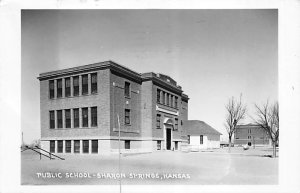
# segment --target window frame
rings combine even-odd
[[[71,140],[65,140],[65,153],[71,153],[72,148],[72,144]]]
[[[49,97],[50,99],[54,99],[55,97],[55,84],[54,80],[49,80]]]
[[[130,142],[130,140],[125,140],[124,143],[124,148],[127,149],[131,149]]]
[[[161,140],[157,140],[157,150],[161,150]]]
[[[57,128],[61,129],[62,127],[63,129],[63,115],[62,110],[57,110],[56,115],[57,113]]]
[[[97,73],[92,73],[91,76],[91,94],[96,94],[98,91],[98,77]],[[93,82],[93,80],[96,80],[96,82]],[[94,77],[96,78],[93,78]]]
[[[50,140],[49,144],[50,142],[49,147],[49,152],[51,153],[55,153],[55,140]],[[54,148],[54,149],[53,150],[53,148]]]
[[[81,75],[82,79],[81,86],[82,86],[82,90],[81,94],[84,95],[88,95],[89,93],[89,91],[88,86],[89,88],[88,74],[83,74],[85,75]]]
[[[203,141],[204,143],[203,139],[203,135],[200,135],[200,145],[203,145]]]
[[[97,106],[94,107],[91,107],[91,127],[97,127],[98,123],[97,125],[98,117],[97,112],[98,114]]]
[[[131,115],[130,109],[125,109],[124,124],[126,125],[130,125],[131,123],[131,117],[130,113]]]
[[[91,153],[98,153],[98,150],[99,144],[98,140],[91,140],[91,147],[92,145],[91,149]],[[94,145],[97,144],[96,146]],[[97,151],[94,151],[95,150]]]
[[[89,140],[82,140],[82,153],[87,154],[89,153]]]
[[[71,79],[72,78],[68,77],[66,78],[65,79],[65,97],[70,97],[71,95]],[[67,84],[67,82],[68,80],[69,84]],[[67,86],[68,85],[70,86]]]
[[[80,119],[79,108],[75,108],[74,110],[73,108],[73,127],[75,128],[79,128],[80,126]],[[77,117],[76,119],[76,115],[78,115]],[[78,113],[79,114],[76,113],[77,111]]]
[[[55,129],[55,112],[56,111],[52,110],[50,111],[49,112],[49,122],[50,120],[49,125],[50,123],[49,128],[51,129]],[[51,115],[53,112],[53,119],[51,119],[52,116]]]
[[[174,123],[175,121],[174,126],[174,131],[178,131],[178,120],[179,122],[178,118],[175,118],[175,119]]]
[[[127,81],[125,81],[124,84],[124,95],[126,98],[130,98],[131,96],[131,83]]]
[[[56,97],[58,98],[62,98],[63,96],[63,91],[62,93],[63,90],[62,79],[57,79],[57,90]]]
[[[63,140],[57,140],[57,153],[63,153]]]
[[[79,76],[74,76],[73,79],[73,96],[79,96],[80,94],[80,93],[79,86],[80,88],[79,80]]]
[[[89,116],[88,113],[89,115],[88,111],[88,107],[84,107],[83,109],[82,107],[82,127],[89,127]],[[86,117],[84,116],[86,115]],[[86,111],[86,114],[85,113]]]
[[[161,128],[161,114],[157,114],[156,117],[156,128],[159,129]]]
[[[65,128],[71,128],[71,110],[69,109],[65,109]],[[68,120],[67,118],[67,113],[69,116]]]
[[[73,143],[74,149],[73,147],[73,152],[77,154],[78,153],[80,153],[80,140],[74,140],[74,145]],[[77,142],[78,142],[78,143],[77,144]]]

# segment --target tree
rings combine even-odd
[[[243,119],[245,118],[246,110],[247,110],[246,105],[245,106],[242,102],[242,96],[241,94],[239,100],[237,100],[233,97],[232,97],[228,100],[228,104],[225,107],[227,111],[225,126],[228,134],[229,140],[229,152],[230,152],[232,140],[232,137],[236,129],[236,125]]]
[[[279,136],[279,105],[277,101],[273,104],[270,105],[268,100],[266,103],[261,106],[261,107],[255,104],[256,112],[256,118],[255,120],[256,124],[260,125],[267,133],[272,142],[273,150],[273,157],[276,157],[276,146],[278,142]]]

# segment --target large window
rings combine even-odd
[[[65,78],[65,97],[69,97],[71,95],[71,91],[70,78]]]
[[[169,94],[167,92],[166,97],[166,105],[169,106]]]
[[[50,99],[53,99],[54,97],[54,80],[50,80],[49,83],[49,90],[50,96],[49,94]]]
[[[88,75],[82,75],[82,95],[84,95],[88,94]]]
[[[62,96],[62,79],[58,79],[57,82],[57,98],[61,98]]]
[[[54,129],[55,127],[55,112],[53,111],[49,111],[50,121],[50,129]]]
[[[170,106],[173,107],[174,107],[173,100],[173,95],[171,95],[170,98]]]
[[[79,76],[75,76],[74,78],[73,76],[73,96],[79,96]]]
[[[92,94],[97,93],[97,73],[93,73],[92,75],[91,73],[91,92]]]
[[[203,144],[203,135],[200,135],[200,144]]]
[[[130,140],[125,140],[125,149],[130,149]]]
[[[161,115],[159,114],[157,114],[156,119],[156,127],[159,128],[160,128],[161,124]]]
[[[57,113],[57,128],[62,128],[63,126],[63,125],[62,110],[58,110]]]
[[[175,108],[178,108],[178,97],[175,97]]]
[[[161,101],[161,92],[163,92],[159,89],[157,89],[157,103],[159,103],[160,105]]]
[[[98,140],[92,140],[92,153],[98,153]]]
[[[66,109],[68,110],[65,110],[65,127],[67,128],[71,128],[71,118],[70,109]]]
[[[91,107],[91,126],[93,127],[97,126],[97,107]]]
[[[57,143],[58,148],[57,149],[57,153],[62,153],[63,151],[63,141],[62,140],[58,140]]]
[[[56,141],[52,140],[50,142],[50,151],[51,153],[55,153],[55,142]]]
[[[89,140],[83,140],[83,153],[89,153]]]
[[[79,109],[78,108],[73,110],[74,122],[74,128],[78,128],[79,126]]]
[[[74,140],[74,153],[80,153],[80,140]]]
[[[178,118],[175,118],[175,125],[174,130],[176,130],[177,132],[178,128]]]
[[[125,82],[125,84],[124,93],[125,97],[130,97],[130,83],[129,82]]]
[[[125,124],[128,124],[129,126],[130,122],[130,109],[125,109]]]
[[[66,140],[65,143],[65,152],[67,153],[71,153],[71,140]]]
[[[82,127],[88,127],[88,108],[82,108]]]

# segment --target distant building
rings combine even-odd
[[[119,128],[120,122],[120,131],[121,149],[127,151],[140,151],[175,150],[180,149],[181,144],[186,141],[186,133],[182,125],[183,121],[186,121],[188,116],[188,96],[184,94],[182,88],[170,77],[166,75],[153,73],[138,73],[114,62],[110,61],[103,62],[43,73],[39,74],[40,88],[41,143],[42,148],[54,153],[105,154],[118,150]]]
[[[195,120],[186,120],[183,125],[186,130],[188,139],[188,145],[192,147],[193,148],[205,149],[220,148],[220,135],[222,135],[222,134],[204,122],[203,121]]]
[[[244,125],[237,125],[236,129],[234,133],[234,145],[236,146],[249,144],[247,145],[251,146],[253,145],[258,146],[268,146],[272,143],[269,142],[271,142],[267,133],[261,126],[253,124],[248,124]]]

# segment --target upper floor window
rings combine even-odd
[[[74,78],[73,76],[73,96],[79,96],[79,76],[75,76]]]
[[[171,94],[170,99],[170,106],[173,107],[173,96]]]
[[[49,111],[50,121],[50,129],[54,129],[55,127],[55,116],[54,111]]]
[[[91,73],[91,92],[92,94],[97,93],[97,73],[93,73],[92,75]]]
[[[78,128],[79,126],[79,109],[77,108],[78,109],[73,109],[74,123],[74,128]]]
[[[125,124],[128,124],[129,126],[130,122],[130,109],[125,109]]]
[[[82,108],[82,127],[88,127],[88,108]]]
[[[156,119],[156,127],[159,128],[160,128],[161,122],[161,115],[159,114],[157,114]]]
[[[57,82],[57,98],[61,98],[62,96],[62,79],[58,79]]]
[[[160,105],[161,101],[161,90],[157,89],[157,103],[159,103]]]
[[[130,97],[130,83],[129,82],[125,82],[125,84],[124,93],[125,97]]]
[[[50,151],[51,153],[55,153],[55,141],[54,140],[50,140]]]
[[[174,130],[178,130],[178,120],[179,119],[175,118],[175,125]]]
[[[57,128],[62,128],[63,127],[63,123],[62,125],[63,122],[62,117],[62,110],[58,110],[57,113]]]
[[[175,108],[178,108],[178,97],[175,97]]]
[[[50,99],[53,99],[54,97],[54,80],[50,80],[49,83],[49,90],[50,96],[49,94]]]
[[[70,78],[65,78],[65,97],[69,97],[71,95],[71,91]]]
[[[84,95],[88,94],[88,75],[82,75],[82,95]]]
[[[65,127],[67,128],[71,128],[71,120],[70,109],[66,109],[68,110],[65,110]]]
[[[95,127],[96,125],[97,127],[97,107],[91,107],[91,126]]]
[[[166,105],[169,106],[169,94],[167,92],[166,97]]]
[[[203,135],[200,135],[200,144],[203,144]]]

